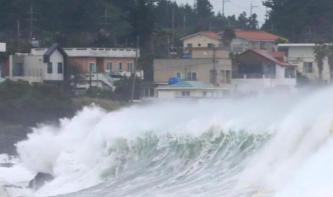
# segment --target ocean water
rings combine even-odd
[[[280,94],[262,96],[236,100],[204,100],[198,101],[184,100],[177,102],[161,102],[130,107],[114,112],[108,113],[95,106],[86,107],[71,119],[63,119],[60,126],[41,125],[33,130],[26,140],[16,144],[19,155],[16,159],[0,155],[0,163],[13,162],[13,167],[0,167],[0,194],[3,187],[10,197],[24,196],[37,197],[55,196],[76,197],[211,197],[219,196],[232,197],[304,197],[333,196],[333,129],[333,87],[314,92],[284,95]],[[24,188],[37,172],[43,172],[53,174],[56,178],[36,192]],[[21,188],[8,188],[3,185],[23,186]]]

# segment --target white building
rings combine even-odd
[[[233,73],[232,86],[235,92],[243,94],[263,94],[268,92],[279,91],[283,91],[290,92],[295,91],[296,85],[296,66],[289,63],[285,61],[285,52],[272,52],[264,50],[258,50],[252,49],[243,53],[236,57],[234,62],[233,69]]]
[[[48,50],[44,51],[44,53],[36,55],[28,54],[21,54],[11,55],[9,58],[9,76],[8,78],[15,81],[20,80],[28,81],[30,83],[61,83],[68,78],[67,55],[65,51],[57,44],[53,44]]]
[[[190,98],[194,99],[207,98],[205,99],[212,98],[218,98],[225,97],[229,95],[229,89],[221,88],[219,88],[207,83],[198,81],[183,81],[172,85],[161,87],[156,88],[156,95],[158,99],[173,99]]]
[[[289,63],[290,62],[295,65],[297,65],[297,71],[307,78],[311,81],[317,81],[319,77],[319,73],[317,63],[315,59],[314,48],[316,45],[313,43],[305,43],[301,44],[279,44],[278,46],[278,50],[286,52]],[[326,59],[324,60],[323,73],[323,80],[329,83],[330,79],[330,73],[329,69],[328,60]]]
[[[6,52],[6,43],[0,43],[0,52]]]

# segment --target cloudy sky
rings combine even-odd
[[[237,16],[244,11],[249,15],[250,11],[251,3],[251,1],[253,1],[253,6],[259,6],[253,8],[253,13],[256,13],[258,16],[258,20],[261,25],[265,20],[265,17],[266,9],[262,4],[263,0],[229,0],[232,2],[225,3],[225,14],[227,15],[231,15],[235,14]],[[214,7],[214,9],[215,13],[216,13],[222,10],[222,0],[209,0]],[[197,1],[195,0],[175,0],[178,4],[182,4],[188,3],[193,6],[194,1]]]

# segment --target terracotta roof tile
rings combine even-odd
[[[295,65],[293,65],[287,62],[283,61],[284,60],[280,58],[284,58],[285,54],[284,52],[272,52],[265,50],[254,49],[250,49],[250,51],[252,51],[262,56],[267,59],[268,59],[273,62],[274,62],[279,65],[283,67],[295,67]]]
[[[288,39],[283,38],[273,34],[267,33],[269,32],[261,31],[253,31],[239,30],[235,30],[236,36],[239,37],[249,40],[274,40],[274,41],[280,38],[287,40]]]
[[[214,32],[210,31],[200,31],[202,32],[198,32],[209,37],[211,37],[217,39],[221,39],[222,37],[222,36]]]

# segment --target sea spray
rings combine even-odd
[[[108,113],[95,106],[86,107],[72,119],[63,119],[59,128],[41,124],[27,140],[17,144],[18,151],[25,167],[33,172],[46,171],[56,176],[55,180],[35,192],[34,196],[46,196],[64,194],[68,196],[93,197],[98,196],[153,197],[196,196],[200,197],[221,196],[278,196],[299,194],[304,185],[308,186],[326,183],[333,179],[318,176],[317,180],[309,181],[305,184],[300,184],[300,172],[310,174],[321,170],[314,164],[329,161],[329,157],[323,157],[328,151],[323,151],[324,147],[330,150],[329,128],[333,119],[333,94],[332,87],[312,94],[276,95],[261,96],[240,100],[227,100],[215,101],[207,100],[195,101],[185,100],[177,102],[164,102],[143,106],[133,106],[114,112]],[[327,194],[332,191],[323,185]]]

